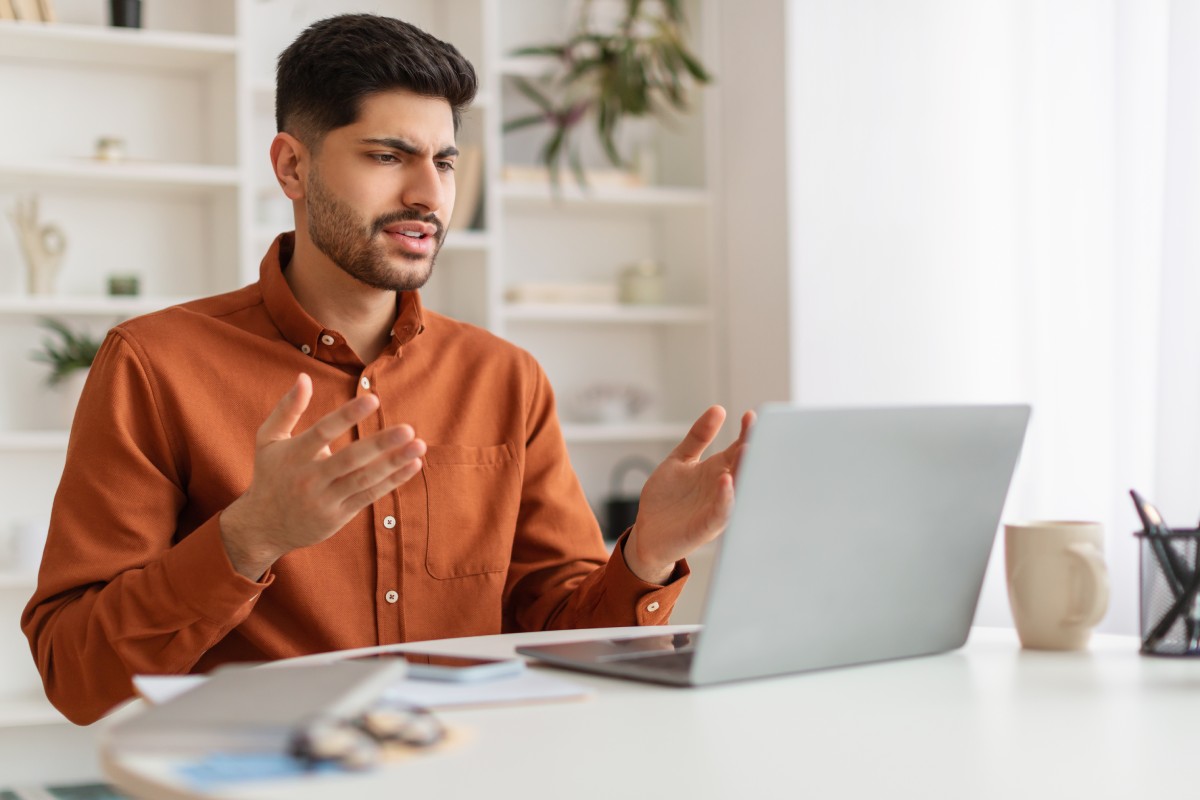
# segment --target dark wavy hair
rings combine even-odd
[[[354,123],[358,116],[362,98],[381,91],[404,89],[423,96],[445,99],[451,105],[455,131],[459,128],[462,111],[473,101],[478,87],[474,67],[455,47],[402,20],[369,14],[348,14],[323,19],[309,26],[278,58],[276,76],[276,130],[292,134],[314,149],[329,131]]]

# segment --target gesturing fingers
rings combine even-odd
[[[754,411],[747,411],[742,415],[741,427],[738,439],[725,451],[727,462],[727,468],[735,479],[744,449],[749,440],[749,434],[756,420],[756,415]]]
[[[714,440],[724,421],[726,413],[722,406],[710,406],[696,421],[680,443],[672,452],[672,456],[682,461],[689,462],[699,459],[703,452]]]
[[[383,455],[412,443],[416,437],[411,426],[404,424],[379,431],[342,448],[323,462],[322,467],[331,481],[362,468]]]
[[[380,401],[375,394],[365,394],[346,403],[334,411],[324,416],[306,431],[295,438],[302,457],[312,458],[319,454],[340,436],[348,431],[376,410]]]
[[[361,492],[368,491],[394,473],[410,468],[416,463],[419,470],[419,460],[426,450],[426,445],[421,439],[411,438],[396,446],[384,444],[382,449],[372,447],[365,457],[356,458],[353,463],[360,464],[357,468],[332,476],[330,491],[337,502],[343,502]],[[399,430],[397,439],[402,439],[404,432]],[[369,443],[365,441],[356,443],[355,447]],[[386,443],[388,437],[383,437]]]
[[[257,433],[257,443],[259,447],[274,441],[290,438],[297,423],[310,402],[313,393],[311,379],[307,374],[301,372],[292,386],[283,396],[259,429]]]
[[[407,456],[411,448],[418,443],[423,454],[425,445],[417,439],[399,454],[392,454],[356,472],[346,476],[335,484],[335,489],[352,490],[342,502],[343,509],[348,513],[354,513],[382,498],[420,472],[423,464],[420,458],[415,456]]]

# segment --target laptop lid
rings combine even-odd
[[[704,628],[692,659],[689,683],[704,684],[940,652],[961,646],[968,636],[992,545],[1029,418],[1028,405],[826,409],[801,409],[784,405],[763,406],[739,469],[736,504],[727,530],[721,539],[703,615]]]

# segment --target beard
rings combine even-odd
[[[412,209],[393,212],[376,218],[369,225],[364,225],[354,210],[331,192],[314,168],[310,175],[306,205],[309,235],[314,245],[336,265],[352,277],[373,288],[392,291],[409,291],[419,289],[429,280],[444,237],[444,227],[434,214],[423,215]],[[394,265],[379,237],[385,227],[402,221],[419,221],[433,225],[437,228],[435,247],[428,256],[408,254],[401,255],[411,269]]]

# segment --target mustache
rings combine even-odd
[[[381,233],[385,227],[400,222],[417,221],[433,225],[436,229],[436,237],[438,241],[442,240],[444,233],[444,227],[442,222],[434,213],[422,215],[414,210],[409,209],[390,213],[376,218],[372,224],[370,233],[372,238]]]

